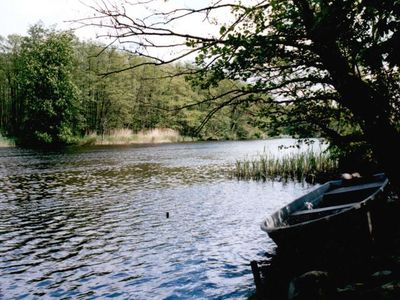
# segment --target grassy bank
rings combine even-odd
[[[280,157],[264,152],[254,159],[245,159],[236,161],[234,170],[232,175],[238,179],[247,180],[251,179],[256,180],[267,180],[271,179],[278,180],[293,180],[314,182],[327,175],[337,173],[338,165],[337,160],[331,158],[331,156],[328,151],[316,152],[310,150],[302,152],[291,153]]]
[[[150,130],[142,131],[135,133],[128,129],[122,129],[110,131],[109,133],[104,135],[90,134],[83,137],[79,143],[79,145],[122,145],[135,144],[158,143],[172,143],[188,141],[192,141],[193,139],[181,136],[178,131],[171,129],[164,128],[162,129],[154,129]]]
[[[0,134],[0,147],[13,147],[15,146],[15,142],[11,139],[4,137]]]

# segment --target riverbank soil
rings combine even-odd
[[[277,248],[274,253],[269,253],[264,261],[252,262],[257,292],[251,299],[268,300],[295,300],[306,299],[311,300],[324,299],[353,300],[363,299],[374,300],[394,300],[400,299],[400,202],[398,194],[390,193],[381,207],[374,212],[374,221],[373,234],[369,243],[358,243],[342,246],[334,245],[329,249],[321,251],[298,252],[288,249],[287,251]]]

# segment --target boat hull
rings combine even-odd
[[[367,183],[350,185],[346,186],[347,182],[341,180],[328,182],[310,193],[297,199],[265,219],[261,225],[261,229],[267,232],[271,239],[278,245],[278,249],[285,251],[309,253],[325,251],[348,251],[347,247],[356,245],[362,248],[370,246],[374,241],[378,221],[379,208],[385,199],[384,192],[388,181],[383,174],[377,174]],[[324,207],[310,210],[304,209],[305,203],[318,204]],[[327,201],[336,205],[331,206],[327,205]]]

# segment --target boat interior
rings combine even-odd
[[[350,209],[374,193],[382,186],[382,182],[369,182],[371,183],[366,183],[348,186],[344,186],[334,187],[321,195],[317,198],[312,200],[312,208],[306,206],[301,210],[297,210],[289,215],[288,221],[288,225],[294,225],[300,223],[317,219],[338,213],[345,210]]]

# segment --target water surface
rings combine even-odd
[[[255,291],[249,262],[254,259],[261,259],[266,251],[274,247],[273,242],[260,230],[259,225],[263,218],[294,198],[306,192],[311,187],[292,183],[241,181],[229,178],[226,173],[236,160],[267,150],[279,154],[278,145],[294,143],[289,139],[267,141],[221,142],[113,147],[97,147],[56,152],[43,152],[10,148],[0,150],[0,299],[107,299],[245,299]]]

